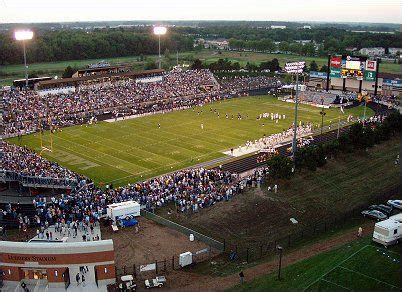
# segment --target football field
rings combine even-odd
[[[95,125],[76,126],[65,128],[53,135],[53,152],[43,151],[43,156],[79,173],[86,175],[98,183],[112,183],[116,185],[122,185],[165,173],[224,156],[222,152],[236,146],[244,144],[248,140],[253,140],[288,129],[293,122],[294,104],[282,102],[273,97],[267,96],[256,96],[239,98],[210,104],[192,109],[161,114],[110,123],[106,122],[100,122]],[[311,122],[320,126],[321,120],[320,109],[302,104],[299,108],[299,121]],[[25,145],[39,152],[40,148],[39,134],[32,134],[21,139],[13,138],[11,142],[21,145]],[[286,119],[276,123],[268,119],[257,120],[256,117],[265,112],[286,115]],[[339,109],[328,109],[323,123],[337,125]],[[356,116],[363,116],[363,107],[348,108],[340,118],[345,120],[349,114]],[[46,131],[43,137],[43,146],[50,147],[50,133]],[[367,107],[367,115],[371,115],[372,111]],[[238,112],[242,115],[242,120],[237,119]]]
[[[329,251],[314,256],[286,267],[283,270],[281,282],[277,280],[277,272],[261,277],[247,283],[241,287],[238,285],[227,291],[286,291],[290,290],[301,291],[369,291],[373,290],[382,291],[400,291],[402,287],[400,280],[401,265],[400,260],[401,253],[396,245],[388,249],[372,242],[370,236],[369,238],[359,239]]]

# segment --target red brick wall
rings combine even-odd
[[[108,261],[114,261],[114,251],[106,251],[102,252],[97,252],[77,254],[42,254],[38,255],[32,254],[24,254],[2,253],[0,255],[0,262],[7,263],[19,264],[23,264],[26,262],[37,262],[41,265],[58,265],[81,264],[92,263]]]
[[[2,266],[2,269],[4,272],[5,273],[4,278],[5,281],[19,281],[24,278],[24,274],[22,270],[19,268],[18,267]],[[11,274],[9,272],[10,270]],[[33,274],[32,277],[33,279]]]
[[[115,266],[113,265],[98,265],[100,266],[95,266],[95,267],[97,274],[97,279],[100,280],[110,279],[114,279],[116,275],[115,274]],[[106,269],[106,274],[105,271],[105,267]]]
[[[66,268],[46,268],[47,272],[48,282],[64,282],[63,275],[63,274],[66,270]],[[56,274],[56,270],[57,272],[57,277]]]

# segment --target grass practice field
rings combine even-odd
[[[241,287],[237,286],[228,291],[261,291],[284,290],[311,291],[331,291],[376,290],[387,291],[391,290],[400,291],[402,287],[400,280],[401,266],[401,255],[396,246],[390,249],[385,249],[376,244],[372,243],[370,239],[360,239],[336,249],[313,257],[302,261],[287,267],[282,270],[282,280],[277,281],[277,273],[273,273],[245,284]]]
[[[101,182],[122,185],[158,175],[224,156],[223,151],[235,146],[242,145],[248,140],[252,140],[288,129],[293,121],[294,104],[279,101],[275,98],[267,96],[239,98],[215,103],[192,109],[109,123],[103,122],[93,125],[75,126],[63,129],[53,136],[53,152],[43,152],[43,156],[79,173],[83,174],[91,178],[97,183]],[[299,120],[319,125],[321,122],[320,109],[302,104],[299,108]],[[24,137],[20,140],[13,138],[11,142],[22,145],[26,145],[36,151],[40,152],[40,142],[38,133]],[[277,124],[269,119],[257,121],[256,117],[263,112],[269,112],[285,114],[286,118]],[[331,122],[336,125],[338,119],[339,109],[329,109],[325,118],[325,124]],[[362,116],[363,112],[363,106],[345,110],[342,119],[346,119],[347,115]],[[50,148],[50,135],[47,131],[43,136],[44,146]],[[239,112],[245,118],[241,120],[236,119]],[[220,113],[220,117],[211,111],[211,107]],[[371,110],[367,108],[367,115],[373,114]],[[225,119],[225,114],[229,114],[229,119]],[[202,123],[205,129],[200,129]],[[162,125],[158,128],[158,123]]]
[[[275,58],[279,60],[280,65],[283,66],[287,62],[304,60],[308,65],[314,60],[320,66],[327,64],[327,59],[318,57],[309,57],[293,55],[249,52],[223,51],[219,53],[215,50],[203,50],[199,51],[179,52],[179,63],[191,64],[194,59],[199,59],[207,63],[211,63],[216,61],[221,58],[240,63],[243,67],[248,62],[254,63],[258,65],[262,62],[269,61]],[[143,70],[146,61],[139,61],[138,56],[127,56],[125,57],[109,58],[65,61],[42,63],[37,63],[29,64],[29,68],[30,72],[35,72],[40,76],[61,76],[65,68],[69,66],[80,68],[85,68],[86,65],[96,63],[102,60],[106,60],[113,65],[125,64],[131,66],[136,70]],[[21,65],[12,65],[0,66],[0,85],[10,85],[14,79],[24,78],[24,67],[22,63]],[[402,70],[402,64],[384,63],[380,65],[380,72],[395,73],[400,73]],[[176,65],[176,59],[172,58],[169,64]],[[156,60],[157,56],[147,56],[148,58]]]

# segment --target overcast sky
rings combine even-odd
[[[22,0],[0,0],[0,23],[15,22],[57,22],[111,20],[259,20],[290,21],[316,21],[339,22],[367,22],[402,23],[402,0],[396,0],[146,0]]]

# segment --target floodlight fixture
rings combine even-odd
[[[155,26],[153,29],[154,34],[158,36],[158,68],[161,69],[161,36],[166,34],[167,32],[167,28],[162,26]]]
[[[167,32],[167,28],[162,26],[155,26],[153,30],[154,34],[157,35],[165,35]]]
[[[14,32],[15,39],[18,41],[30,40],[32,39],[34,34],[33,31],[29,30],[19,30]]]
[[[18,30],[14,32],[15,39],[18,41],[22,41],[23,45],[24,57],[25,77],[26,82],[25,83],[26,88],[28,88],[28,68],[27,63],[26,50],[25,41],[30,40],[32,39],[34,34],[33,31],[29,30]]]

